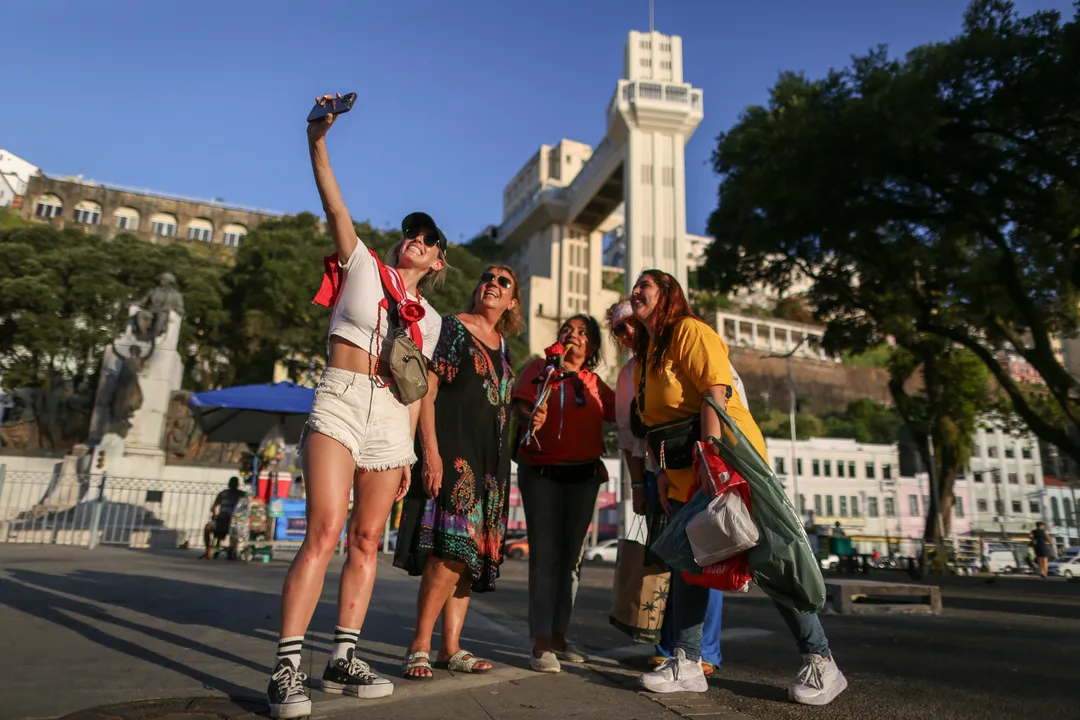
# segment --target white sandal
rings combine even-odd
[[[492,668],[474,669],[476,664],[481,663],[491,664],[490,662],[476,656],[464,649],[460,649],[447,660],[437,662],[436,666],[453,672],[457,672],[473,674],[482,674],[487,672]]]
[[[402,664],[402,674],[405,679],[412,680],[433,680],[434,676],[429,653],[424,651],[418,651],[406,655]],[[432,674],[426,675],[409,674],[411,670],[419,669],[424,667]]]

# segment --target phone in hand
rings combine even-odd
[[[330,114],[340,114],[345,113],[352,109],[357,97],[355,93],[349,93],[341,97],[335,97],[323,104],[316,103],[306,119],[309,123],[319,120]]]

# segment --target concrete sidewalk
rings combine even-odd
[[[0,654],[0,677],[4,677],[0,719],[55,718],[77,713],[79,718],[224,717],[242,717],[263,711],[262,696],[275,649],[279,598],[285,564],[255,565],[196,561],[193,553],[153,553],[101,547],[93,551],[52,546],[0,545],[0,625],[6,650]],[[313,692],[315,720],[363,713],[364,718],[562,718],[575,716],[618,719],[679,717],[663,705],[632,690],[634,677],[611,658],[555,676],[539,676],[527,669],[528,640],[519,621],[497,611],[481,597],[467,619],[463,646],[497,665],[490,674],[465,675],[436,670],[436,681],[412,682],[400,678],[399,663],[413,630],[417,581],[388,566],[381,566],[372,603],[359,645],[361,656],[396,682],[393,697],[368,702]],[[330,576],[307,638],[303,668],[311,677],[321,677],[334,627],[338,562]],[[712,708],[711,720],[738,717]],[[174,698],[148,707],[144,700]]]

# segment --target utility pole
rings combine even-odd
[[[803,514],[803,508],[798,488],[798,467],[796,421],[797,402],[792,372],[791,357],[806,343],[815,344],[821,340],[817,335],[805,335],[788,353],[780,355],[774,354],[765,355],[762,359],[777,358],[785,358],[787,373],[789,396],[789,423],[791,439],[791,470],[793,494],[793,504],[796,510],[797,516],[801,518]]]
[[[1007,539],[1004,520],[1004,513],[1005,507],[1001,498],[1000,483],[1001,472],[999,468],[995,468],[991,470],[995,493],[995,507],[1000,529],[1001,539],[1004,543]]]

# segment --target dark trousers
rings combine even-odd
[[[565,635],[569,627],[579,582],[585,539],[593,515],[601,480],[599,476],[585,481],[561,482],[543,476],[527,464],[518,464],[518,483],[526,516],[529,550],[529,624],[532,637],[549,637],[553,635]]]

